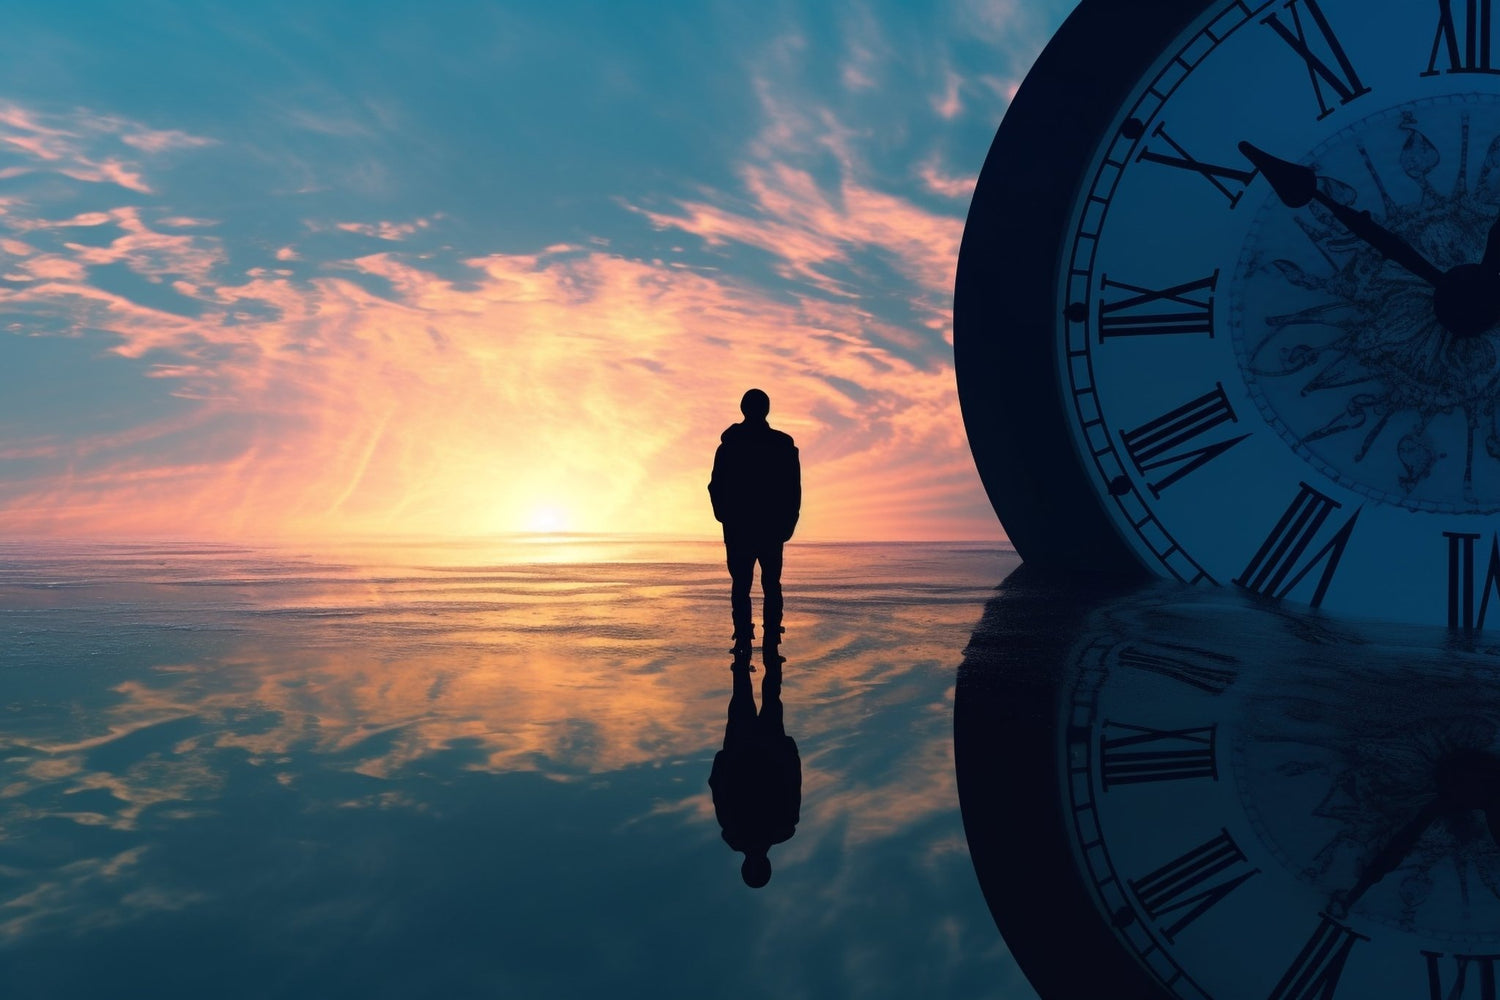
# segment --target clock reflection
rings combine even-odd
[[[1018,961],[1045,1000],[1086,995],[1272,1000],[1367,997],[1495,1000],[1500,931],[1500,648],[1468,634],[1397,626],[1356,626],[1221,591],[1201,592],[1171,584],[1128,589],[1102,584],[1086,593],[1021,570],[992,599],[964,657],[955,698],[955,740],[960,798],[976,871],[995,919]]]

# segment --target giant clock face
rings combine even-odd
[[[1038,638],[1058,631],[1034,609],[1068,604],[1066,593],[1006,594],[1009,604],[975,635],[960,677],[955,735],[968,838],[988,901],[1043,998],[1096,995],[1213,1000],[1342,1000],[1346,998],[1488,1000],[1500,974],[1500,697],[1492,683],[1498,651],[1433,644],[1431,630],[1326,628],[1326,619],[1271,613],[1253,601],[1173,588],[1108,600],[1085,613],[1048,659]],[[978,728],[1015,730],[1008,714],[1052,721],[1004,748],[974,735]],[[1038,922],[1037,899],[1061,913],[1048,941],[1031,947],[1016,928]],[[1089,968],[1118,959],[1137,970],[1095,980]],[[1015,777],[1020,755],[1051,784]]]
[[[1017,100],[1016,124],[1003,126],[971,213],[958,289],[957,346],[966,419],[984,479],[1024,557],[1066,548],[1056,538],[1095,527],[1155,574],[1191,583],[1230,585],[1351,615],[1477,628],[1500,610],[1500,196],[1500,29],[1488,0],[1229,0],[1106,8],[1085,0]],[[1013,161],[1027,156],[1064,177],[1051,194],[1021,191]],[[986,226],[1045,260],[1026,274],[986,248]],[[1024,387],[1025,367],[1040,360],[1053,375],[1045,389]],[[1063,153],[1045,141],[1080,127],[1091,134]],[[1047,341],[1045,359],[1009,348],[1021,337]],[[1034,434],[1036,440],[996,449],[986,437]],[[1081,542],[1066,561],[1083,566],[1100,546]],[[1049,438],[1035,426],[1055,419],[1067,432]],[[1145,48],[1131,62],[1113,46]],[[1058,501],[1016,499],[1020,490]],[[1087,492],[1088,503],[1057,495]]]

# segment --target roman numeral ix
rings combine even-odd
[[[1107,275],[1102,278],[1101,291],[1121,290],[1131,293],[1110,301],[1101,300],[1098,328],[1101,343],[1110,338],[1181,334],[1213,334],[1214,294],[1219,276],[1218,270],[1208,277],[1158,290],[1111,280]]]
[[[1203,778],[1217,780],[1216,743],[1216,726],[1165,730],[1106,721],[1101,732],[1100,761],[1101,780],[1105,791],[1121,785]]]

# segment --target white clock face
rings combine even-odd
[[[1381,636],[1309,637],[1296,631],[1308,622],[1268,616],[1258,607],[1148,599],[1111,607],[1072,656],[1075,672],[1063,702],[1064,797],[1077,861],[1114,933],[1170,995],[1195,1000],[1338,1000],[1342,998],[1481,1000],[1493,997],[1500,958],[1500,698],[1476,680],[1494,672],[1493,654],[1426,652],[1416,645],[1382,646]]]
[[[1500,422],[1500,230],[1500,93],[1500,10],[1492,20],[1491,0],[1238,0],[1216,3],[1169,48],[1122,106],[1077,198],[1058,273],[1058,360],[1075,444],[1114,524],[1147,565],[1186,582],[1228,584],[1350,615],[1473,628],[1500,621]],[[1316,174],[1316,196],[1288,199],[1282,164],[1294,180]]]

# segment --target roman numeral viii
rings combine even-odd
[[[1140,879],[1128,882],[1150,919],[1159,923],[1172,916],[1172,923],[1162,928],[1163,935],[1170,943],[1186,927],[1260,871],[1251,866],[1225,830],[1220,835],[1193,849]]]
[[[1475,610],[1475,543],[1481,538],[1480,534],[1444,532],[1448,545],[1448,628],[1469,630],[1483,629],[1491,592],[1500,595],[1500,535],[1492,535],[1492,543],[1487,566],[1481,586],[1481,597],[1476,617]]]
[[[1442,953],[1422,951],[1426,960],[1431,1000],[1497,1000],[1496,961],[1500,959],[1500,955],[1453,955],[1454,978],[1451,984],[1445,983],[1441,960],[1447,956]]]
[[[1310,602],[1313,607],[1320,606],[1350,538],[1359,514],[1359,510],[1310,558],[1305,554],[1316,539],[1323,524],[1341,505],[1303,483],[1298,494],[1235,583],[1262,595],[1279,599],[1284,597],[1321,562],[1324,567]]]
[[[1269,996],[1268,1000],[1333,1000],[1339,979],[1352,949],[1357,941],[1370,939],[1353,931],[1325,915],[1317,929]]]
[[[1236,423],[1237,419],[1221,384],[1217,384],[1215,389],[1121,436],[1125,450],[1140,475],[1161,471],[1161,478],[1148,484],[1151,493],[1159,499],[1162,491],[1250,436],[1246,434],[1210,443],[1192,445],[1197,440],[1223,423]]]
[[[1110,338],[1178,334],[1207,334],[1211,339],[1214,331],[1214,296],[1219,275],[1217,270],[1208,277],[1157,290],[1102,278],[1101,293],[1122,289],[1126,294],[1111,301],[1101,301],[1098,328],[1101,343]]]
[[[1345,51],[1316,0],[1287,0],[1284,7],[1291,17],[1290,28],[1282,19],[1280,13],[1274,13],[1261,21],[1280,36],[1305,63],[1321,111],[1320,120],[1338,109],[1329,105],[1325,86],[1332,91],[1340,107],[1371,91],[1361,81]],[[1322,45],[1337,67],[1333,67],[1315,51],[1306,31],[1302,14],[1304,7]]]
[[[1106,721],[1102,729],[1100,750],[1101,778],[1105,791],[1120,785],[1204,778],[1217,780],[1216,743],[1216,726],[1171,730],[1163,730]]]
[[[1437,0],[1439,11],[1439,22],[1427,70],[1421,75],[1425,77],[1448,73],[1475,73],[1494,74],[1500,71],[1492,67],[1492,0],[1463,0],[1462,16],[1463,32],[1459,33],[1459,15],[1455,12],[1456,0]],[[1446,55],[1446,69],[1439,70],[1439,61]]]

